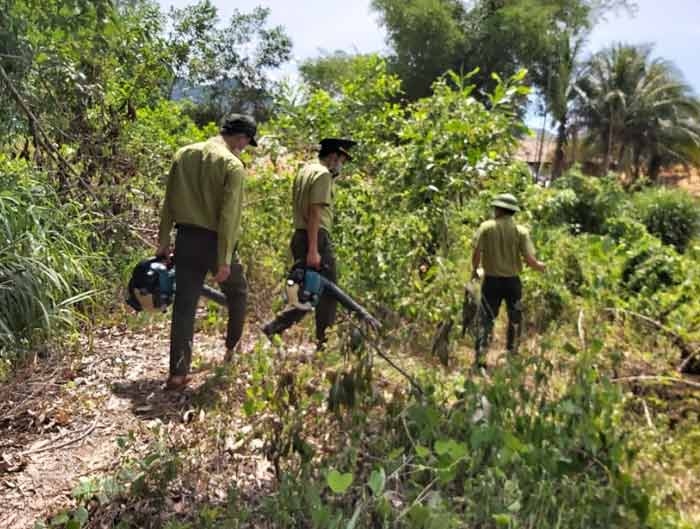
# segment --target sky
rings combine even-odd
[[[377,14],[370,10],[370,0],[211,0],[218,8],[222,20],[228,19],[235,8],[247,12],[259,5],[271,8],[270,22],[274,25],[283,25],[292,39],[294,60],[285,66],[280,75],[294,78],[297,64],[307,58],[319,55],[321,51],[343,50],[349,52],[386,52],[385,31],[379,26]],[[589,50],[594,51],[607,46],[616,41],[632,44],[654,44],[654,54],[674,62],[696,93],[700,96],[700,62],[697,51],[700,43],[700,0],[637,0],[638,10],[632,17],[628,13],[609,14],[607,20],[598,25],[590,37]],[[189,4],[194,0],[160,0],[161,5],[168,9],[171,5],[179,7]]]

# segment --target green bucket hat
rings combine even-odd
[[[516,212],[520,211],[516,197],[511,194],[505,193],[497,195],[492,201],[491,204],[494,207],[499,207],[499,208]]]

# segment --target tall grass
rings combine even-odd
[[[0,156],[0,378],[4,367],[19,359],[34,347],[56,336],[56,332],[69,330],[78,320],[76,304],[84,302],[90,297],[98,281],[92,269],[98,254],[91,249],[91,220],[78,203],[62,202],[49,183],[46,176],[20,162],[11,161]]]

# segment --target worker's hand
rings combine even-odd
[[[222,283],[227,280],[230,274],[231,270],[230,265],[223,264],[219,266],[217,273],[213,279],[218,283]]]
[[[321,257],[318,251],[313,252],[309,251],[306,258],[306,266],[310,268],[315,268],[313,269],[319,270],[321,266]]]
[[[373,317],[371,315],[367,315],[364,319],[373,331],[378,332],[381,328],[381,323]]]
[[[537,271],[543,273],[545,272],[547,267],[545,263],[541,261],[538,261]]]
[[[159,246],[155,253],[155,257],[162,259],[168,259],[171,253],[171,248],[169,244],[163,246]]]

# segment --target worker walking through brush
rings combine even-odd
[[[207,272],[211,272],[225,294],[228,307],[228,323],[226,340],[228,360],[241,337],[244,323],[247,293],[247,281],[237,255],[237,250],[246,170],[239,156],[248,145],[256,146],[256,123],[250,116],[235,114],[223,120],[219,135],[206,141],[183,147],[176,154],[168,177],[160,224],[158,257],[166,257],[170,251],[172,225],[176,226],[175,256],[177,273],[177,282],[172,319],[170,343],[170,376],[167,383],[168,389],[179,389],[186,385],[191,362],[195,312]]]
[[[472,259],[472,277],[478,277],[477,270],[481,264],[485,275],[481,287],[481,298],[479,311],[480,327],[477,334],[475,362],[477,368],[486,368],[485,356],[491,337],[495,318],[497,317],[501,303],[505,300],[508,316],[507,341],[507,349],[511,354],[516,354],[521,331],[522,311],[521,303],[522,287],[519,275],[522,270],[523,261],[532,268],[543,273],[546,265],[535,257],[535,250],[527,229],[515,223],[513,215],[520,210],[516,198],[510,194],[499,194],[493,200],[494,218],[481,224],[475,235]]]
[[[334,181],[345,162],[351,159],[349,149],[357,143],[349,139],[326,138],[321,140],[318,160],[305,164],[294,179],[292,200],[295,230],[290,243],[291,252],[296,263],[317,270],[330,281],[336,283],[336,266],[335,255],[331,239],[331,231],[333,220]],[[335,321],[336,307],[336,299],[328,293],[323,293],[315,310],[317,344],[321,348],[326,340],[326,329]],[[308,311],[295,307],[287,307],[261,329],[269,337],[280,333],[305,317]]]

